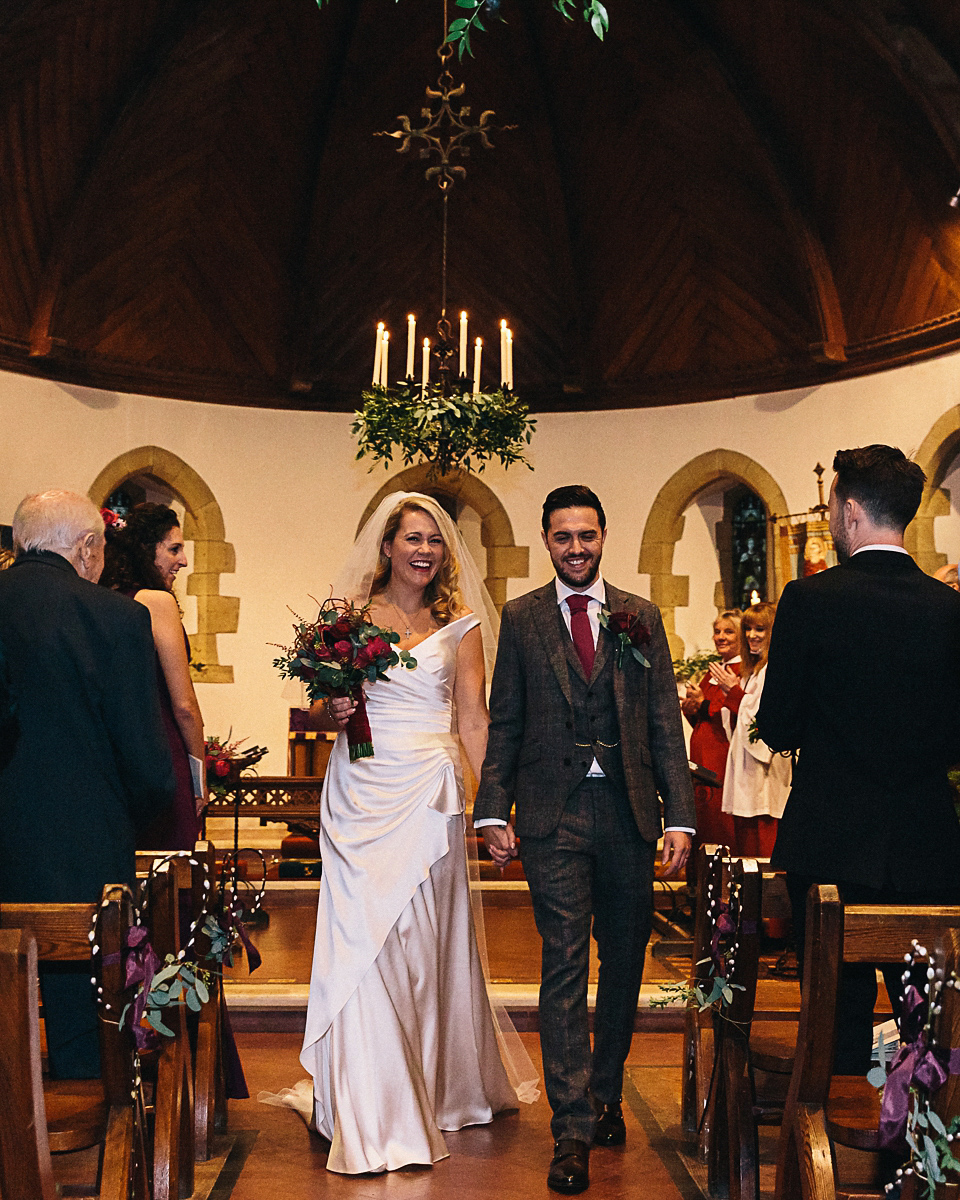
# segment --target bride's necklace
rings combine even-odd
[[[404,635],[408,640],[412,635],[412,620],[394,601],[387,601],[390,605],[401,618],[401,624],[406,627]]]

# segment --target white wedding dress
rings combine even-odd
[[[470,613],[433,633],[413,649],[417,668],[393,667],[389,679],[365,687],[375,756],[350,763],[345,735],[338,737],[328,765],[321,802],[321,888],[302,1064],[313,1078],[264,1101],[297,1108],[331,1143],[327,1168],[342,1173],[376,1172],[437,1161],[448,1154],[441,1131],[491,1121],[496,1112],[536,1099],[536,1074],[515,1033],[504,1056],[511,1068],[512,1085],[500,1055],[505,1042],[489,1001],[475,936],[464,841],[464,795],[457,739],[451,735],[455,665],[460,639],[480,622]],[[518,1046],[523,1062],[510,1061]]]

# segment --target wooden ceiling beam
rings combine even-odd
[[[789,138],[755,84],[749,66],[735,50],[716,23],[712,6],[697,0],[673,0],[678,15],[696,30],[705,49],[709,52],[761,149],[767,183],[805,271],[812,305],[821,337],[810,346],[811,358],[826,364],[842,364],[846,359],[847,329],[833,271],[823,243],[800,198],[800,187],[794,182],[796,154],[791,155]]]
[[[141,93],[152,83],[157,66],[173,51],[207,0],[179,0],[179,10],[175,17],[168,16],[156,22],[154,34],[145,52],[131,65],[124,87],[118,91],[96,138],[86,147],[85,168],[78,176],[57,237],[46,256],[42,280],[34,310],[29,339],[29,355],[33,358],[47,357],[54,353],[57,341],[52,327],[66,265],[77,238],[84,235],[79,225],[87,210],[85,200],[105,151],[123,123],[125,114],[133,110]]]

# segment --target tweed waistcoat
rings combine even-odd
[[[586,775],[594,756],[607,778],[622,790],[626,787],[620,743],[620,732],[613,686],[614,659],[612,655],[607,655],[594,673],[589,684],[585,682],[581,674],[571,666],[568,671],[573,702],[573,716],[576,765],[584,769],[580,778]]]

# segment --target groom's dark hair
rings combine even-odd
[[[549,529],[551,514],[557,510],[575,507],[593,508],[597,513],[600,529],[605,530],[605,514],[599,499],[591,489],[584,485],[567,485],[555,489],[549,493],[544,502],[542,516],[542,527],[545,534]]]

